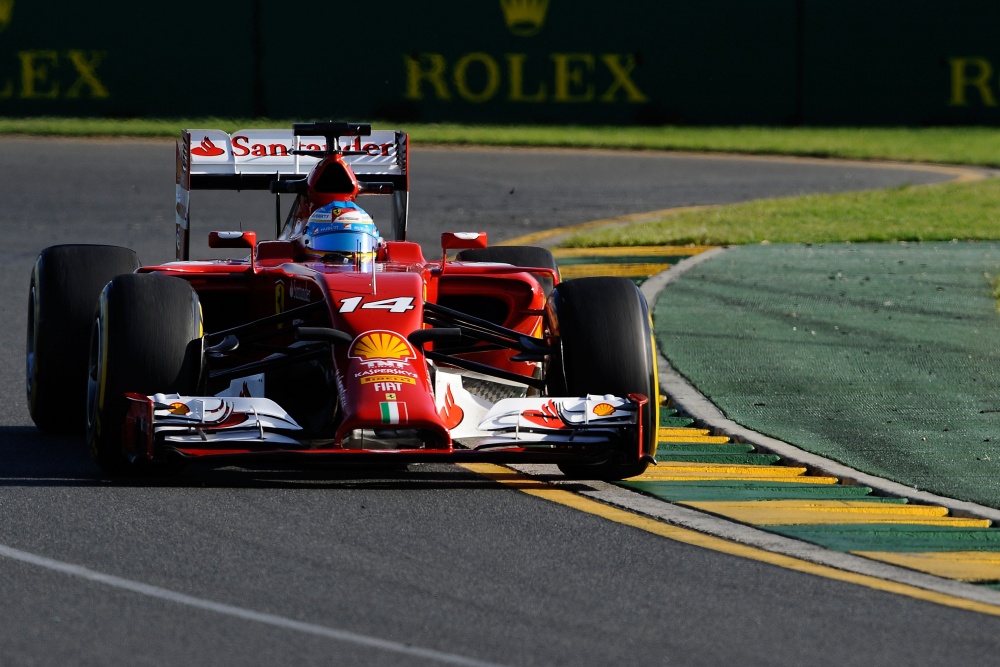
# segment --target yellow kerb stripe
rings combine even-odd
[[[668,435],[658,438],[663,442],[692,443],[721,444],[725,444],[730,442],[730,438],[726,436],[694,435]]]
[[[740,502],[718,501],[693,501],[676,503],[752,525],[809,525],[832,524],[908,524],[971,527],[989,527],[990,521],[983,519],[967,519],[948,516],[948,511],[945,507],[885,503],[866,501],[819,500],[813,501],[789,500],[765,500]]]
[[[764,474],[741,474],[727,473],[711,474],[699,473],[650,475],[648,473],[630,478],[626,481],[632,482],[699,481],[731,481],[754,482],[783,482],[799,484],[837,484],[839,480],[833,477],[815,477],[802,475],[797,477],[781,476],[772,476]]]
[[[971,551],[957,552],[927,552],[919,553],[873,552],[858,551],[853,554],[905,567],[941,577],[970,582],[987,582],[1000,580],[1000,553]]]
[[[597,256],[614,257],[671,257],[695,255],[714,248],[714,246],[634,246],[591,248],[556,248],[552,250],[554,258],[584,258]]]
[[[669,268],[669,264],[649,263],[629,263],[625,264],[599,263],[592,264],[570,265],[558,267],[562,279],[597,276],[610,276],[634,278],[651,276]]]
[[[661,461],[655,466],[650,466],[644,474],[652,477],[682,473],[721,474],[738,474],[759,475],[775,477],[791,477],[804,475],[808,470],[804,467],[740,464],[710,463],[692,463],[676,461]]]
[[[711,432],[707,429],[703,429],[684,427],[659,427],[658,432],[659,437],[682,436],[688,435],[695,436],[707,436]]]

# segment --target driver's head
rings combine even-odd
[[[352,202],[335,201],[314,212],[310,217],[301,240],[307,255],[325,262],[349,264],[373,261],[375,254],[382,243],[382,239],[370,215]]]

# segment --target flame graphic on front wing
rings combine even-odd
[[[559,414],[554,401],[550,400],[542,406],[541,410],[526,410],[520,415],[530,422],[546,428],[564,428],[567,426]]]

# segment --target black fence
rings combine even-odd
[[[166,3],[0,0],[0,113],[7,116],[189,117],[193,116],[376,119],[389,121],[617,124],[925,125],[1000,124],[1000,3],[983,0],[929,0],[905,3],[894,0],[661,0],[581,0],[383,1],[376,3],[176,0]]]

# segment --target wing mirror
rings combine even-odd
[[[487,246],[487,232],[447,232],[442,234],[441,239],[441,245],[444,250],[459,249],[484,248]]]
[[[257,244],[256,232],[252,231],[212,231],[209,235],[208,244],[210,248],[241,248],[254,249]]]
[[[454,250],[480,248],[485,248],[487,245],[487,232],[446,232],[441,234],[441,244],[443,251],[441,266],[442,271],[447,260],[447,250]]]

